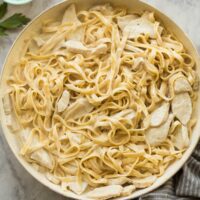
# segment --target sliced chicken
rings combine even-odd
[[[174,89],[175,93],[179,93],[192,91],[192,88],[190,84],[187,80],[186,78],[182,77],[178,78],[177,78],[174,83]]]
[[[135,118],[136,114],[136,112],[132,109],[127,109],[123,110],[113,115],[112,117],[117,118],[123,118],[130,119],[131,120]]]
[[[40,141],[39,136],[36,134],[31,133],[31,129],[27,128],[20,131],[19,135],[22,143],[22,147],[20,151],[21,156],[22,155],[25,155],[27,151],[33,148],[34,149],[41,149],[39,148],[43,147],[43,143],[41,142]],[[41,152],[43,153],[42,150]],[[36,155],[37,157],[37,152]],[[31,143],[30,141],[31,139]],[[34,156],[34,153],[33,154]]]
[[[150,126],[155,127],[159,126],[166,121],[168,117],[170,104],[167,102],[162,103],[156,110],[155,110],[151,113],[150,122]]]
[[[127,32],[128,33],[128,37],[129,39],[133,39],[137,37],[142,34],[148,35],[152,38],[155,38],[155,34],[154,25],[152,22],[145,18],[139,17],[141,18],[132,19],[132,20],[130,19],[135,17],[133,16],[128,16],[130,17],[119,20],[121,19],[118,19],[118,24],[120,28],[121,28],[123,32]]]
[[[173,100],[172,101],[172,110],[174,114],[183,125],[186,125],[190,119],[192,114],[192,104],[191,99],[188,93],[179,93],[181,94],[176,94]]]
[[[63,17],[62,22],[62,24],[67,23],[75,23],[79,25],[80,23],[80,22],[77,17],[75,5],[73,4],[71,4],[66,10]]]
[[[4,111],[6,115],[9,115],[12,111],[13,110],[12,105],[11,99],[9,94],[6,94],[2,99]]]
[[[89,54],[93,54],[95,55],[104,54],[106,53],[108,48],[106,44],[99,44],[98,46],[90,48],[83,45],[84,44],[79,41],[73,40],[68,40],[68,41],[64,43],[63,47],[66,47],[68,51],[72,52],[73,53],[86,54],[84,55]]]
[[[106,53],[108,48],[106,44],[101,44],[96,47],[92,49],[91,48],[91,53],[95,55],[104,54]]]
[[[65,172],[68,174],[72,175],[76,175],[77,173],[78,168],[77,167],[76,165],[69,164],[64,166],[66,166]],[[66,162],[65,159],[64,162]]]
[[[41,170],[41,166],[37,165],[39,164],[33,163],[31,165],[35,170],[39,172]]]
[[[31,129],[30,128],[26,128],[22,130],[19,135],[20,135],[20,138],[22,142],[23,143],[27,142],[28,138],[29,137],[31,133]]]
[[[11,114],[5,116],[5,120],[6,124],[11,131],[15,132],[20,130],[21,128],[14,114],[15,113],[11,113]]]
[[[128,196],[132,194],[134,190],[135,192],[136,188],[135,185],[130,185],[123,187],[123,189],[121,195],[124,196]]]
[[[40,140],[38,135],[34,134],[33,133],[32,138],[31,147],[36,148],[36,147],[40,147],[42,144]],[[27,129],[27,131],[28,131],[28,130]]]
[[[93,190],[92,191],[87,193],[87,197],[91,198],[92,199],[104,200],[107,199],[116,197],[120,196],[123,190],[123,187],[119,185],[109,185],[111,186],[106,186],[97,188]]]
[[[68,188],[75,193],[79,195],[83,193],[86,189],[88,185],[86,182],[84,182],[80,183],[80,184],[76,182],[70,182],[66,183],[66,185],[67,189]]]
[[[151,145],[158,145],[166,140],[167,136],[169,131],[170,125],[174,117],[173,114],[170,114],[166,122],[160,126],[158,127],[149,128],[146,133],[146,138],[147,142]]]
[[[72,104],[65,110],[64,115],[65,120],[71,119],[75,119],[79,118],[92,111],[94,107],[92,106],[94,105],[90,104],[86,98],[81,98],[77,100]]]
[[[40,47],[45,44],[45,41],[40,37],[34,37],[33,39],[37,46]]]
[[[175,134],[173,140],[174,145],[177,149],[181,150],[189,146],[189,141],[190,143],[189,137],[188,130],[186,126],[182,125],[181,126],[176,129],[178,129]]]
[[[73,31],[68,34],[67,37],[68,40],[79,41],[81,41],[79,42],[83,41],[85,32],[85,28],[83,26],[79,26],[81,27],[78,27]]]
[[[131,110],[133,111],[125,116],[126,119],[133,120],[134,119],[136,115],[135,111]]]
[[[140,18],[138,19],[137,19],[133,21],[127,26],[126,26],[124,30],[125,32],[129,32],[129,34],[128,38],[132,39],[133,38],[137,37],[142,34],[148,35],[147,34],[152,38],[155,38],[154,24],[146,19]]]
[[[50,155],[47,151],[43,149],[38,149],[40,150],[37,150],[31,154],[30,158],[34,160],[43,166],[50,169],[53,169],[53,161]]]
[[[147,178],[143,178],[139,179],[141,178],[136,178],[132,179],[132,181],[136,188],[145,188],[150,186],[156,181],[157,177],[152,175],[153,176],[145,177]]]
[[[58,112],[63,112],[68,106],[70,98],[70,93],[69,92],[65,90],[62,95],[57,104],[57,108]]]
[[[58,179],[52,174],[48,172],[46,174],[46,178],[51,182],[57,185],[61,184],[60,183],[60,180]]]
[[[81,135],[77,133],[73,133],[69,131],[67,131],[66,134],[67,135],[69,139],[72,144],[80,144],[81,142]]]
[[[5,120],[6,124],[11,131],[15,132],[21,129],[21,128],[18,122],[14,112],[10,96],[9,94],[6,94],[2,99],[4,111],[6,116],[5,115]]]
[[[64,46],[68,49],[67,50],[73,53],[82,54],[87,54],[92,51],[89,50],[91,49],[89,49],[82,44],[81,42],[74,40],[67,40],[69,41],[65,42]]]
[[[91,8],[90,10],[93,11],[99,11],[105,15],[109,15],[112,14],[113,8],[109,3],[102,5],[98,5]]]
[[[119,178],[108,179],[108,185],[122,185],[130,181],[130,179],[126,177],[117,177]]]
[[[129,143],[127,146],[132,150],[136,152],[145,152],[145,149],[146,145],[139,144]]]
[[[138,18],[138,16],[133,14],[132,15],[128,15],[121,17],[117,17],[117,23],[120,29],[123,31],[124,29],[129,23]]]

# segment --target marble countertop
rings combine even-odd
[[[50,190],[35,180],[31,175],[26,172],[16,159],[9,148],[1,130],[0,135],[0,199],[4,200],[62,200],[67,199],[60,195]],[[162,11],[174,20],[187,33],[198,49],[199,53],[200,51],[200,1],[196,0],[143,0],[146,2],[156,7]],[[33,0],[33,2],[29,4],[21,6],[9,6],[9,11],[7,15],[10,15],[15,12],[21,12],[28,16],[32,18],[46,8],[61,1],[62,0]],[[6,55],[8,51],[14,40],[18,34],[18,30],[8,35],[10,37],[0,38],[0,66],[1,68],[3,63]]]

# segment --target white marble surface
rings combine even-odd
[[[20,164],[19,164],[10,150],[1,131],[0,134],[0,200],[62,200],[67,199],[55,193],[39,183],[26,172]],[[187,32],[189,36],[197,47],[200,53],[200,0],[143,0],[148,3],[158,8],[169,16]],[[9,11],[7,16],[15,12],[21,12],[32,18],[49,6],[50,6],[62,0],[34,0],[31,4],[20,6],[9,6]],[[10,37],[2,38],[0,40],[0,67],[2,66],[5,57],[8,51],[19,31],[16,31],[8,35]]]

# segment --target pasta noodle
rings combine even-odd
[[[104,199],[129,195],[136,189],[148,187],[154,183],[158,177],[162,176],[168,166],[174,161],[180,158],[188,146],[195,120],[192,114],[194,103],[197,97],[197,78],[194,59],[188,54],[183,45],[156,20],[153,13],[149,12],[137,13],[127,13],[126,9],[112,7],[111,5],[107,4],[93,7],[89,10],[83,10],[76,13],[75,5],[70,5],[60,21],[48,21],[44,22],[40,33],[29,40],[25,52],[9,77],[8,82],[10,88],[3,100],[8,126],[14,131],[20,142],[20,154],[38,170],[45,174],[50,181],[61,186],[65,190],[69,190],[77,194],[83,194],[93,199]]]

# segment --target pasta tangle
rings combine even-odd
[[[44,22],[39,34],[31,38],[24,53],[8,79],[9,91],[4,98],[4,107],[9,127],[16,135],[20,143],[20,154],[38,170],[45,174],[50,181],[61,186],[65,190],[69,190],[77,194],[84,194],[93,199],[106,199],[118,196],[128,196],[136,189],[148,187],[154,183],[158,177],[162,176],[166,169],[174,161],[181,158],[188,146],[192,130],[195,124],[195,119],[192,113],[197,95],[196,91],[198,80],[195,70],[195,63],[193,58],[185,49],[182,43],[177,40],[173,34],[169,33],[151,12],[135,13],[129,13],[124,9],[105,4],[96,6],[88,10],[83,10],[76,12],[75,5],[68,6],[61,20]]]

